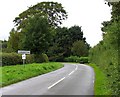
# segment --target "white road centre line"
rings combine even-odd
[[[53,87],[65,79],[65,77],[62,78],[47,88],[49,89]]]
[[[73,71],[68,74],[69,76],[77,70],[78,66],[76,64],[76,67]],[[74,65],[75,65],[75,64],[74,63]]]
[[[74,70],[67,75],[70,75],[76,71]]]
[[[75,69],[76,71],[78,67],[77,64]]]
[[[65,79],[67,77],[64,77],[62,78],[47,88],[50,89]],[[77,70],[78,66],[74,64],[76,67],[73,71],[68,74],[69,76]]]

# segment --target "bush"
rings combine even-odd
[[[21,57],[22,55],[21,54],[13,53],[1,53],[2,59],[2,66],[11,65],[22,64],[23,62],[22,58]],[[25,63],[33,63],[34,62],[34,58],[33,55],[27,55]]]
[[[2,66],[14,65],[19,64],[23,64],[22,55],[21,54],[13,53],[0,53],[0,54],[2,57]],[[29,54],[31,55],[26,55],[26,59],[25,62],[26,64],[31,63],[36,63],[34,62],[40,63],[45,62],[49,62],[49,60],[46,54],[36,55]]]
[[[80,58],[76,56],[71,56],[64,59],[66,60],[64,61],[69,62],[78,62],[76,61]]]
[[[80,59],[79,63],[88,63],[88,57],[80,57]]]
[[[25,64],[26,62],[26,64],[30,63],[34,63],[35,62],[34,57],[32,54],[31,55],[27,55],[26,58]]]
[[[49,62],[49,59],[47,55],[46,54],[42,54],[43,58],[43,62]]]
[[[47,55],[42,53],[43,54],[35,54],[34,57],[36,63],[49,62],[48,56]]]
[[[119,80],[119,73],[118,68],[119,64],[118,60],[119,62],[119,58],[118,54],[119,54],[118,50],[119,52],[118,48],[114,48],[116,44],[114,44],[110,45],[110,44],[108,41],[109,45],[108,47],[108,43],[107,45],[106,40],[102,41],[104,42],[101,42],[95,46],[96,47],[91,48],[89,56],[90,62],[93,63],[97,64],[98,67],[105,73],[108,78],[110,82],[109,84],[112,86],[110,87],[112,91],[112,95],[118,94],[120,89],[118,88]]]
[[[84,63],[88,63],[88,57],[81,57],[75,56],[72,56],[65,58],[65,61],[68,62],[73,62]]]

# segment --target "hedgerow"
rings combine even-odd
[[[90,56],[89,54],[90,62],[94,63],[100,67],[106,74],[109,79],[111,87],[112,93],[114,95],[118,95],[116,96],[120,95],[120,80],[119,76],[120,70],[120,60],[119,62],[120,54],[120,2],[116,3],[110,3],[111,6],[112,4],[112,16],[110,21],[106,21],[102,23],[103,27],[102,28],[103,33],[104,31],[103,36],[103,40],[98,44],[90,50]]]
[[[13,53],[1,53],[2,59],[2,66],[14,65],[19,64],[23,64],[22,55],[21,54]],[[46,54],[42,54],[37,56],[37,60],[36,57],[36,55],[30,54],[31,55],[26,55],[26,58],[25,62],[26,64],[31,63],[37,63],[48,62],[49,60]]]
[[[88,63],[88,57],[81,57],[75,56],[71,56],[64,59],[66,62],[73,62],[84,63]]]

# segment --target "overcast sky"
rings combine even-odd
[[[70,27],[75,25],[82,26],[83,34],[84,32],[84,37],[86,37],[87,42],[92,46],[96,45],[101,39],[102,41],[101,23],[104,21],[110,20],[111,15],[110,14],[111,8],[106,5],[104,1],[105,0],[1,0],[0,5],[0,13],[1,11],[0,18],[0,40],[7,40],[9,36],[9,33],[14,26],[13,20],[21,13],[26,10],[29,6],[34,5],[42,1],[56,1],[62,4],[64,8],[68,13],[68,19],[64,21],[62,25],[60,26]]]

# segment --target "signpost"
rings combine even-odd
[[[17,51],[19,52],[17,53],[22,54],[23,64],[24,65],[25,64],[26,54],[30,54],[30,51],[20,50]]]

